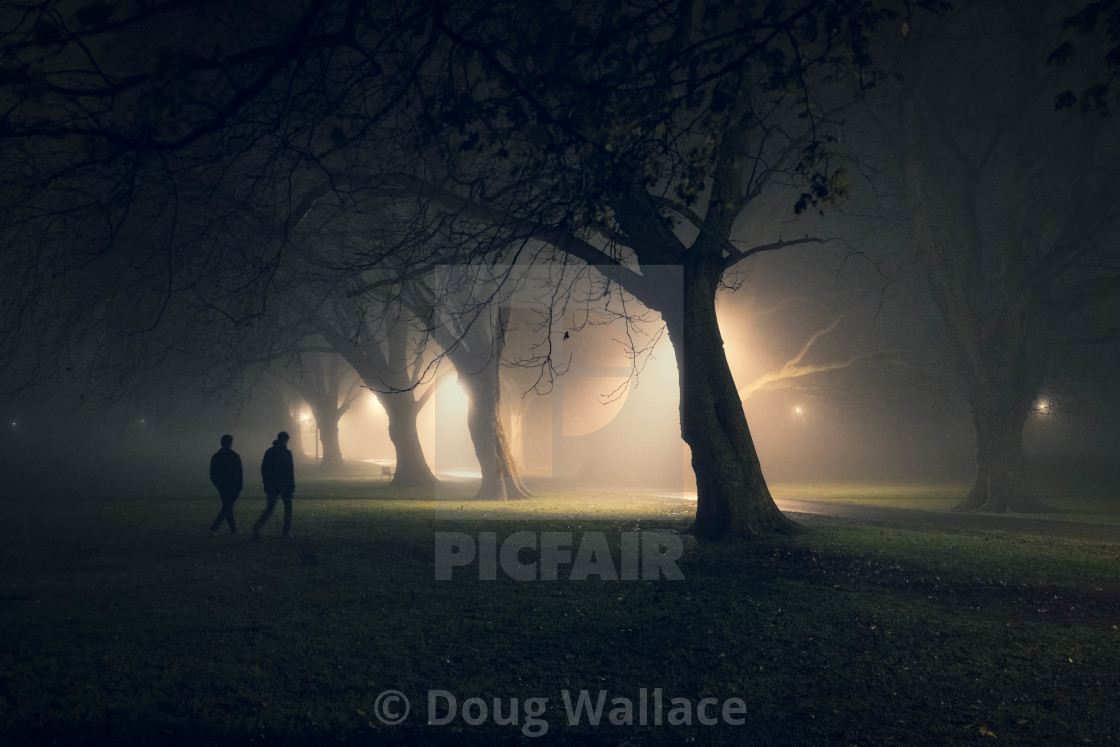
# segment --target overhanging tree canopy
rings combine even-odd
[[[676,352],[681,378],[681,433],[692,449],[699,491],[694,533],[712,538],[794,529],[771,500],[723,350],[714,309],[714,296],[727,269],[758,253],[813,240],[778,236],[759,220],[759,207],[776,198],[801,211],[842,192],[841,174],[829,160],[831,113],[866,85],[866,35],[889,14],[886,4],[808,0],[793,3],[685,2],[400,3],[317,0],[280,4],[158,3],[119,17],[110,5],[78,9],[47,0],[11,11],[0,140],[20,147],[19,169],[9,191],[24,189],[30,209],[11,211],[7,225],[31,225],[39,205],[62,184],[86,185],[94,172],[110,187],[84,207],[85,220],[102,215],[108,228],[99,244],[110,252],[138,194],[157,184],[167,197],[154,205],[165,235],[170,295],[186,266],[194,283],[204,282],[212,266],[203,248],[180,237],[191,216],[206,219],[216,204],[255,202],[283,217],[257,265],[260,292],[265,292],[293,229],[318,199],[333,195],[409,195],[430,215],[499,229],[505,240],[535,241],[606,271],[606,278],[662,314]],[[176,188],[187,182],[196,186],[188,201]],[[666,265],[678,268],[674,274],[651,271]]]

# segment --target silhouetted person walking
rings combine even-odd
[[[218,490],[222,504],[222,508],[211,526],[211,533],[216,534],[223,522],[228,522],[231,534],[236,534],[236,527],[233,514],[233,506],[243,487],[242,463],[239,455],[231,449],[233,437],[227,434],[220,438],[221,449],[214,454],[210,461],[210,479]]]
[[[277,499],[282,499],[284,504],[283,536],[287,537],[290,531],[292,512],[292,496],[295,491],[293,457],[287,446],[289,435],[285,432],[281,431],[271,447],[265,453],[261,466],[261,473],[268,504],[253,528],[254,539],[259,541],[259,532],[272,515]]]

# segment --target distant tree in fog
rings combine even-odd
[[[428,331],[455,368],[460,384],[468,394],[468,427],[483,478],[476,497],[483,499],[500,500],[529,497],[533,494],[524,484],[505,425],[501,394],[501,375],[510,308],[502,305],[502,286],[506,279],[501,272],[486,264],[444,267],[433,277],[407,283],[403,297],[417,315],[426,321]]]
[[[327,473],[339,471],[343,465],[343,457],[339,440],[339,421],[353,404],[361,391],[359,378],[352,368],[342,360],[339,355],[331,352],[313,352],[304,350],[299,353],[294,366],[290,366],[286,378],[300,394],[309,407],[315,424],[317,436],[322,445],[321,470]]]
[[[393,485],[407,489],[431,489],[437,481],[425,457],[418,430],[418,416],[434,392],[438,351],[427,347],[428,337],[422,321],[396,302],[386,301],[372,308],[351,301],[336,301],[318,312],[315,327],[332,349],[349,363],[385,409],[389,423],[389,436],[395,450],[396,462]]]
[[[1023,427],[1034,411],[1055,357],[1070,339],[1106,336],[1115,332],[1114,320],[1101,314],[1102,304],[1120,294],[1120,255],[1115,237],[1120,224],[1120,128],[1097,112],[1054,111],[1053,93],[1085,73],[1083,66],[1047,66],[1062,8],[1014,0],[971,3],[924,28],[915,28],[899,60],[901,80],[876,101],[882,142],[888,145],[912,207],[915,250],[955,348],[959,370],[968,390],[976,439],[977,475],[961,510],[1028,511],[1042,508],[1031,489],[1023,447]]]

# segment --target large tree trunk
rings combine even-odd
[[[497,309],[496,317],[477,318],[463,336],[458,338],[450,336],[448,326],[441,326],[434,330],[437,340],[444,346],[456,368],[460,382],[468,392],[468,427],[482,476],[476,499],[503,500],[532,497],[532,492],[524,485],[515,461],[502,417],[500,374],[502,353],[505,345],[505,331],[509,325],[510,308]]]
[[[482,370],[472,375],[460,375],[460,381],[466,389],[469,397],[468,426],[483,476],[476,498],[498,500],[532,497],[532,493],[524,485],[514,459],[501,415],[500,390],[497,360],[493,361]]]
[[[424,400],[417,400],[414,387],[420,383],[423,368],[421,360],[410,358],[408,321],[399,319],[397,324],[391,326],[386,340],[364,346],[360,346],[327,323],[321,323],[318,328],[320,333],[327,341],[353,368],[378,399],[387,413],[389,435],[395,451],[396,463],[392,484],[396,488],[412,491],[433,491],[437,481],[426,461],[418,434],[417,421]],[[412,375],[401,369],[402,364],[413,369]]]
[[[698,537],[710,539],[751,537],[768,533],[794,533],[800,528],[778,510],[769,492],[725,353],[715,311],[715,296],[719,274],[685,266],[683,311],[679,317],[663,312],[676,355],[680,376],[682,437],[690,447],[697,484],[697,506],[695,519],[688,531]]]
[[[313,412],[318,429],[319,439],[322,445],[322,460],[320,464],[320,470],[325,473],[339,472],[344,465],[339,442],[339,423],[341,415],[336,407],[315,408]]]
[[[377,396],[387,414],[389,422],[389,435],[396,454],[396,466],[392,483],[394,487],[412,490],[425,489],[434,489],[436,479],[426,461],[418,434],[417,421],[421,406],[411,391],[386,393],[376,392]]]
[[[1023,431],[1040,388],[1024,369],[1023,356],[1015,356],[1015,360],[1007,361],[997,369],[998,375],[994,380],[975,375],[968,377],[971,407],[976,436],[976,475],[974,483],[966,499],[953,510],[960,511],[1017,512],[1037,512],[1049,509],[1036,498],[1026,471],[1026,461],[1023,445]]]

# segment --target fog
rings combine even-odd
[[[910,482],[975,483],[1014,495],[1023,481],[1111,486],[1120,434],[1115,257],[1117,130],[1105,123],[1095,56],[1053,66],[1063,10],[1051,7],[1028,22],[1001,4],[980,3],[928,18],[915,43],[910,22],[877,28],[872,56],[887,74],[866,91],[823,71],[765,88],[766,106],[750,102],[772,59],[752,60],[750,76],[727,82],[744,117],[740,132],[718,117],[682,116],[677,98],[583,99],[583,88],[549,93],[579,101],[590,121],[649,106],[617,129],[632,140],[604,142],[591,169],[583,141],[534,121],[461,110],[417,143],[413,100],[449,105],[445,84],[466,101],[482,90],[433,70],[414,75],[411,42],[387,41],[410,88],[388,95],[372,55],[350,61],[370,77],[327,95],[332,76],[299,80],[300,65],[281,73],[229,123],[208,120],[230,83],[211,76],[242,58],[191,67],[217,50],[194,50],[191,35],[163,40],[184,54],[178,81],[187,112],[137,107],[151,92],[100,91],[113,115],[96,116],[73,90],[66,53],[41,72],[59,79],[46,100],[12,88],[11,136],[36,167],[10,174],[5,220],[3,365],[0,378],[4,470],[29,484],[51,479],[112,485],[122,475],[178,470],[198,474],[225,432],[251,464],[284,429],[306,475],[344,474],[316,463],[331,449],[309,394],[314,355],[346,370],[346,382],[318,380],[331,408],[353,394],[338,422],[338,449],[352,473],[389,478],[402,447],[390,439],[386,395],[423,399],[415,427],[427,466],[447,483],[469,484],[483,473],[469,428],[470,396],[463,384],[489,363],[471,335],[500,350],[501,417],[513,460],[528,480],[574,489],[689,493],[697,487],[681,428],[680,371],[661,314],[683,306],[689,287],[654,294],[646,286],[708,252],[724,349],[766,480],[771,483]],[[142,17],[121,32],[124,45],[97,43],[77,57],[108,60],[129,86],[146,84],[156,30]],[[561,268],[557,277],[507,291],[497,279],[431,281],[434,266],[498,267],[506,262]],[[136,154],[167,153],[170,160],[140,174],[94,150],[58,146],[75,132]],[[598,260],[617,271],[581,298],[563,274]],[[613,183],[623,145],[647,182],[635,195]],[[379,96],[401,108],[350,133],[327,122],[363,120]],[[488,112],[526,112],[522,92],[553,80],[512,87]],[[738,413],[721,398],[706,421],[739,433]],[[223,27],[230,49],[244,43],[244,19],[232,10]],[[289,107],[297,136],[270,131],[274,106]],[[574,169],[587,181],[584,196],[556,196]],[[149,141],[113,129],[149,115]],[[496,185],[492,203],[457,191],[463,184]],[[714,112],[728,105],[704,84],[693,94]],[[725,141],[736,155],[716,157],[697,144]],[[710,205],[717,183],[742,199]],[[723,384],[721,363],[693,375]],[[275,145],[311,133],[302,152]],[[687,357],[700,359],[715,343],[707,337]],[[1023,441],[1028,467],[1006,443]],[[674,35],[660,26],[641,43]],[[538,184],[525,193],[503,191],[513,184]],[[716,435],[697,433],[713,455]],[[681,81],[696,61],[681,60]]]
[[[717,304],[725,348],[767,479],[779,494],[784,483],[818,483],[823,493],[836,483],[949,483],[963,490],[974,474],[975,443],[966,392],[955,375],[951,354],[912,276],[883,277],[851,256],[794,251],[770,257],[752,267],[739,291],[720,293]],[[372,391],[364,386],[339,422],[339,441],[346,468],[342,473],[323,473],[316,463],[324,452],[310,407],[270,380],[220,398],[198,391],[175,370],[145,381],[142,394],[109,398],[95,405],[80,401],[81,382],[4,400],[4,468],[14,486],[60,485],[106,495],[174,471],[205,481],[205,465],[223,433],[230,433],[247,464],[255,464],[280,429],[291,429],[302,478],[350,475],[388,484],[379,467],[396,467],[386,412]],[[502,376],[503,415],[515,458],[526,480],[559,491],[650,492],[694,497],[696,480],[680,430],[678,369],[672,348],[656,314],[637,326],[653,345],[633,362],[624,322],[583,309],[563,315],[565,367],[549,386],[540,386],[541,369],[516,363],[534,344],[531,319],[513,316]],[[1024,437],[1033,475],[1053,493],[1090,491],[1108,495],[1117,486],[1114,447],[1120,440],[1120,402],[1109,377],[1116,358],[1108,348],[1082,350],[1065,363],[1028,418]],[[436,387],[416,421],[426,460],[437,476],[455,491],[476,483],[481,472],[467,426],[468,396],[449,361],[423,385]],[[849,282],[860,275],[874,275],[865,286]],[[850,276],[838,291],[836,278],[844,272]]]

